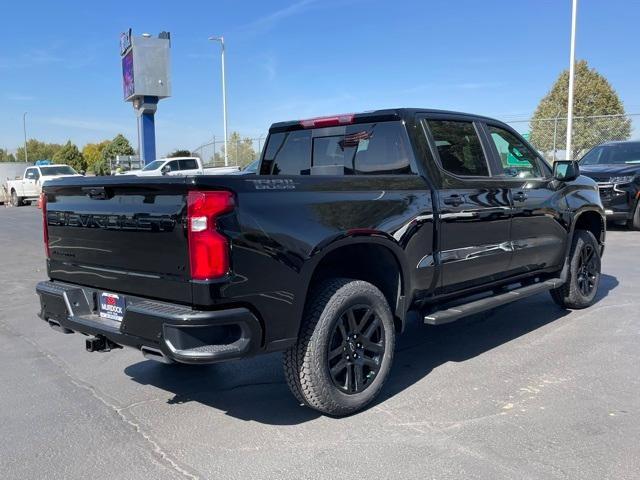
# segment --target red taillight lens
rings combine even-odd
[[[232,210],[234,206],[234,199],[231,192],[221,191],[190,191],[187,200],[189,254],[190,260],[191,278],[197,280],[207,280],[221,277],[229,271],[229,246],[227,238],[216,231],[216,217]]]
[[[354,120],[354,114],[343,114],[339,115],[324,117],[320,117],[309,119],[299,121],[303,128],[319,128],[352,124]]]
[[[40,195],[40,202],[43,218],[43,236],[45,248],[46,258],[50,258],[49,240],[47,218],[47,196],[43,191]]]

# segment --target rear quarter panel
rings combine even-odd
[[[314,270],[325,254],[339,246],[365,242],[376,242],[389,248],[396,256],[407,275],[404,286],[415,285],[411,273],[426,251],[432,251],[433,229],[431,193],[423,180],[418,175],[396,176],[354,176],[350,177],[308,176],[246,176],[225,177],[225,181],[237,195],[238,207],[235,214],[219,219],[218,226],[232,241],[232,280],[211,295],[218,294],[221,302],[245,301],[259,311],[267,327],[266,348],[279,349],[291,342],[297,335],[309,283]],[[207,184],[207,176],[197,179],[198,184]]]
[[[19,196],[23,196],[24,192],[24,188],[23,181],[21,180],[11,180],[7,181],[7,188],[10,194],[11,190],[15,190],[17,195]]]

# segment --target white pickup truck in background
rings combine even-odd
[[[23,176],[13,180],[7,180],[5,187],[7,193],[13,206],[22,206],[27,202],[36,201],[40,195],[43,183],[48,180],[65,177],[80,176],[73,168],[67,165],[42,165],[40,166],[31,166],[26,168]]]
[[[146,165],[142,170],[133,170],[123,173],[128,175],[145,176],[159,176],[164,175],[179,176],[202,175],[221,175],[234,173],[239,171],[239,167],[218,167],[204,168],[200,158],[196,157],[174,157],[155,160]]]

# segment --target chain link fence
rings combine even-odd
[[[264,145],[267,136],[262,136],[255,138],[240,138],[232,136],[227,143],[228,149],[228,165],[241,167],[245,166],[258,159]],[[225,166],[225,142],[215,138],[211,141],[203,144],[192,150],[192,154],[199,157],[202,161],[205,167],[216,167]]]
[[[640,114],[579,116],[573,118],[572,151],[567,154],[566,150],[567,117],[558,115],[554,118],[518,120],[505,121],[524,135],[535,148],[550,162],[567,158],[572,159],[579,159],[589,150],[595,146],[610,141],[640,139]]]

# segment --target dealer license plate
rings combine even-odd
[[[125,310],[125,298],[116,294],[104,292],[100,295],[99,310],[99,317],[105,318],[117,321],[122,321]]]

